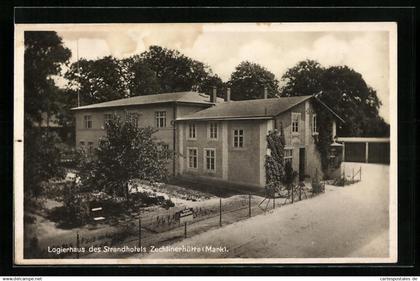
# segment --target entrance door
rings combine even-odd
[[[302,181],[304,180],[305,174],[305,148],[300,148],[299,151],[299,180]]]

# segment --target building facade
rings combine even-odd
[[[270,131],[275,129],[284,134],[285,143],[284,158],[291,163],[294,171],[298,172],[301,178],[310,178],[316,175],[322,176],[321,162],[319,153],[316,147],[318,132],[317,116],[313,109],[313,102],[316,102],[312,96],[280,98],[243,101],[230,101],[177,119],[179,156],[178,173],[182,175],[226,181],[239,184],[262,187],[266,185],[265,174],[265,158],[270,152],[267,148],[267,136]]]
[[[316,147],[318,131],[317,118],[312,106],[316,99],[312,96],[273,98],[266,98],[242,101],[231,101],[228,94],[225,101],[217,97],[215,92],[210,96],[193,92],[182,92],[136,97],[75,108],[76,128],[76,147],[90,150],[97,146],[99,139],[106,134],[104,124],[112,114],[133,118],[140,128],[149,126],[157,128],[156,140],[165,144],[175,152],[169,168],[172,174],[205,179],[217,180],[244,185],[261,187],[265,187],[265,158],[270,152],[267,147],[267,134],[275,129],[284,134],[285,144],[284,159],[291,163],[294,171],[298,172],[301,178],[312,177],[317,173],[322,174],[320,156]]]
[[[151,127],[157,130],[154,136],[158,142],[168,146],[169,149],[176,151],[176,133],[175,120],[180,117],[202,110],[222,101],[222,99],[195,92],[179,92],[164,94],[134,97],[73,108],[75,119],[75,132],[76,148],[91,151],[98,146],[99,138],[106,136],[105,123],[115,114],[123,118],[133,118],[138,127]],[[170,164],[169,171],[174,175],[176,168],[176,162],[174,157]]]

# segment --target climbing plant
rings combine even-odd
[[[327,175],[329,164],[329,151],[333,136],[332,135],[332,126],[333,118],[330,112],[326,111],[324,106],[318,102],[314,102],[313,105],[315,111],[317,115],[318,123],[323,125],[318,128],[318,135],[316,139],[316,147],[320,154],[322,171]]]
[[[266,194],[272,195],[281,188],[285,173],[284,166],[284,147],[285,143],[283,131],[274,130],[269,132],[267,136],[267,147],[270,152],[266,157],[265,161],[266,181]]]

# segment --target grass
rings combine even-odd
[[[245,195],[249,194],[263,196],[265,192],[264,188],[248,186],[219,181],[206,180],[202,180],[194,178],[184,177],[178,176],[170,179],[169,184],[170,184],[210,194],[217,197],[225,198],[230,197],[236,195]]]

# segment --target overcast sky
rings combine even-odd
[[[94,25],[75,28],[64,28],[56,31],[63,38],[64,44],[73,51],[71,61],[77,60],[77,53],[80,58],[94,59],[109,55],[119,58],[126,57],[143,52],[151,45],[157,45],[177,50],[186,55],[209,65],[213,71],[221,77],[223,81],[229,80],[231,74],[239,63],[246,60],[260,64],[275,74],[279,81],[286,70],[300,61],[307,59],[317,60],[322,66],[346,65],[361,73],[368,84],[376,90],[380,99],[383,104],[380,110],[380,115],[389,122],[389,45],[388,32],[376,27],[362,26],[353,27],[334,25],[319,25],[246,24],[137,24],[135,25]]]

